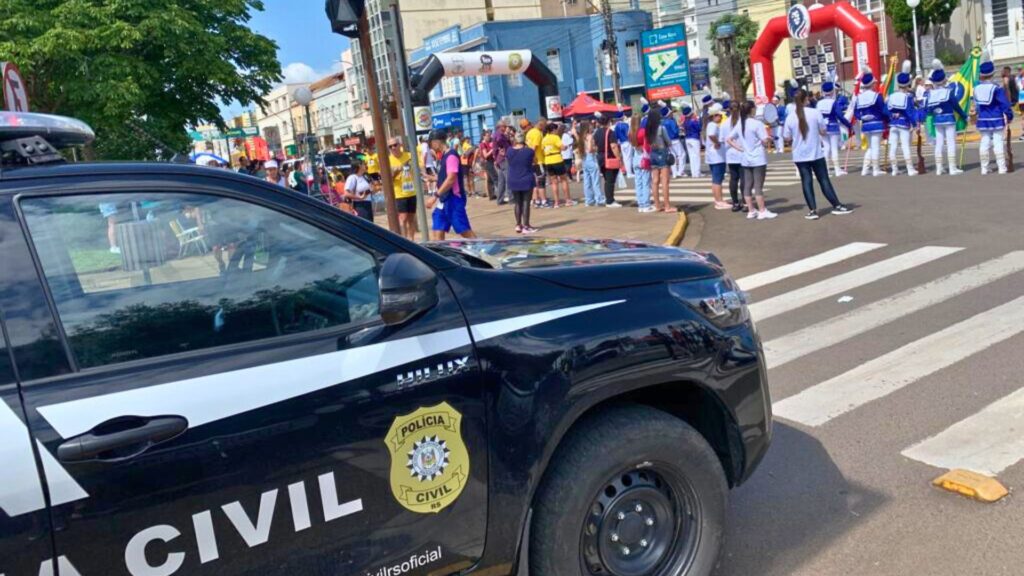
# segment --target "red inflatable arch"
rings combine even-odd
[[[874,23],[845,0],[839,0],[831,4],[809,11],[811,33],[838,26],[853,42],[857,74],[859,75],[862,62],[866,61],[877,77],[881,72],[881,60],[878,28]],[[775,85],[773,62],[774,53],[783,40],[790,36],[787,24],[787,16],[780,16],[770,20],[750,51],[750,62],[751,78],[754,86],[755,100],[764,102],[772,97]]]

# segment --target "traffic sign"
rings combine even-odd
[[[686,33],[683,24],[669,26],[642,32],[641,37],[645,82],[648,100],[669,99],[685,96],[691,92],[691,85]]]
[[[229,129],[224,133],[224,137],[229,138],[244,138],[258,136],[259,134],[259,128],[254,126],[248,126],[246,127]]]
[[[0,76],[2,87],[4,109],[9,111],[18,112],[29,112],[29,102],[24,83],[17,67],[13,62],[0,62]]]

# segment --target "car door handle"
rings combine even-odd
[[[57,448],[58,459],[64,462],[79,462],[91,460],[121,460],[137,456],[155,445],[173,439],[188,430],[188,420],[180,416],[164,416],[152,418],[126,417],[113,419],[99,425],[89,432],[66,441]]]

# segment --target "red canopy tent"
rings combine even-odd
[[[629,109],[617,105],[604,103],[582,92],[580,92],[576,98],[568,105],[563,108],[562,113],[564,117],[581,116],[589,116],[599,111],[604,114],[616,114]]]

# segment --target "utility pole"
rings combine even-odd
[[[367,14],[364,9],[358,20],[358,36],[367,89],[367,98],[370,109],[375,137],[375,144],[384,196],[389,230],[397,234],[401,233],[397,215],[397,209],[394,194],[393,183],[386,140],[388,135],[385,129],[382,104],[377,84],[376,67],[374,61]]]
[[[595,59],[599,92],[599,100],[604,103],[604,83],[603,79],[604,75],[603,51],[599,51],[595,53]]]
[[[742,99],[744,94],[740,89],[740,84],[737,66],[742,64],[737,62],[737,58],[734,52],[734,38],[735,28],[730,24],[720,26],[716,31],[719,59],[720,76],[723,84],[732,97]]]
[[[617,104],[622,102],[620,86],[620,80],[618,60],[617,42],[613,26],[611,7],[610,0],[602,0],[602,9],[606,39],[612,78],[614,99]]]

